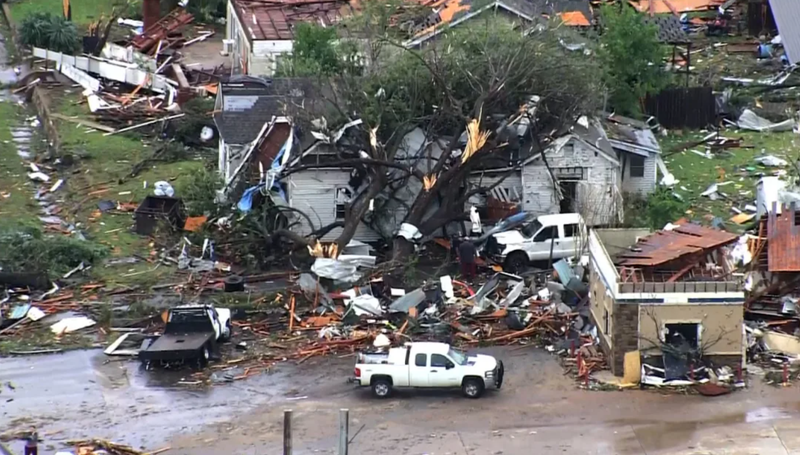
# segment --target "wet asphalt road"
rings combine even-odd
[[[796,388],[772,388],[755,379],[748,390],[717,398],[632,390],[621,392],[588,392],[577,389],[571,379],[564,377],[556,358],[534,348],[493,348],[480,351],[502,356],[508,371],[503,390],[491,393],[479,400],[464,400],[457,391],[404,390],[388,400],[374,400],[367,389],[357,389],[343,381],[351,374],[353,359],[330,356],[312,360],[300,366],[288,363],[280,364],[273,373],[196,390],[172,386],[189,372],[142,371],[137,362],[110,362],[100,351],[82,351],[37,357],[0,359],[0,379],[4,386],[0,397],[0,432],[38,424],[46,444],[56,449],[66,439],[88,437],[106,438],[153,450],[170,445],[169,454],[280,454],[283,408],[294,409],[294,454],[336,453],[338,409],[349,408],[351,417],[352,454],[584,454],[800,454],[800,396]],[[5,386],[10,381],[15,389]]]

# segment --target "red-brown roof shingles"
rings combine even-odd
[[[349,4],[347,0],[234,0],[232,5],[250,40],[294,40],[294,28],[295,23],[311,22],[327,26],[337,23],[348,12]]]

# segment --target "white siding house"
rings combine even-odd
[[[546,149],[544,160],[540,152],[528,159],[522,167],[521,182],[523,189],[523,209],[536,215],[579,212],[589,226],[612,225],[620,221],[622,210],[622,202],[620,190],[620,163],[601,129],[593,127],[589,130],[581,131],[582,127],[576,126],[573,132],[557,139]]]
[[[332,25],[340,20],[342,11],[349,5],[346,1],[317,2],[313,3],[254,2],[249,0],[228,0],[226,38],[232,45],[231,54],[233,74],[245,74],[257,76],[274,76],[280,57],[293,51],[294,30],[295,23],[309,22],[324,26]]]
[[[351,169],[341,168],[325,168],[323,169],[309,169],[292,174],[286,179],[288,188],[287,195],[289,205],[307,214],[311,219],[316,229],[329,225],[337,221],[344,221],[344,205],[346,201],[346,193],[353,190],[349,185],[351,177]],[[353,239],[363,242],[372,242],[380,240],[381,236],[362,222],[358,227]],[[320,240],[331,241],[335,240],[341,232],[341,228],[335,228],[328,233]],[[294,231],[301,235],[307,235],[311,233],[307,225],[303,223],[302,227]]]
[[[616,152],[621,165],[621,188],[622,192],[645,196],[655,191],[657,184],[657,163],[660,158],[661,151],[658,141],[649,126],[642,122],[616,115],[612,115],[605,118],[604,127],[610,144]]]

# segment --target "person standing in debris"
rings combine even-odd
[[[477,251],[475,246],[470,240],[464,240],[458,247],[458,254],[461,271],[461,275],[467,280],[474,280],[476,273],[476,261]]]
[[[38,455],[38,433],[35,427],[31,427],[30,432],[26,439],[24,451],[24,455]]]

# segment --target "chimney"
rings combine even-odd
[[[160,18],[160,0],[143,0],[143,14],[144,30],[146,30],[152,26],[153,24],[157,23]]]

